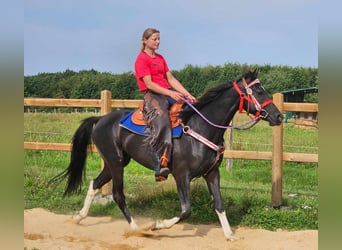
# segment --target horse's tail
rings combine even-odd
[[[61,173],[55,177],[49,182],[59,182],[63,180],[68,177],[66,189],[63,196],[70,194],[79,192],[81,189],[82,182],[85,175],[85,166],[88,146],[91,142],[91,138],[92,130],[95,124],[99,121],[101,117],[90,117],[83,120],[81,124],[74,134],[72,141],[72,145],[71,158],[69,166]]]

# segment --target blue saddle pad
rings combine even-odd
[[[150,133],[146,125],[138,125],[134,123],[133,123],[131,118],[134,112],[135,111],[132,111],[121,119],[120,122],[120,126],[132,132],[137,134],[146,136],[150,135]],[[172,129],[172,134],[173,138],[179,138],[182,134],[182,126],[180,125]]]

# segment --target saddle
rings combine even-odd
[[[147,129],[147,125],[143,118],[143,101],[141,101],[137,110],[131,112],[126,115],[122,118],[120,119],[119,126],[124,128],[132,132],[140,135],[147,136],[150,134],[149,129]],[[169,114],[172,130],[172,134],[173,138],[179,138],[182,134],[182,130],[181,121],[179,118],[179,113],[182,109],[183,104],[177,103],[176,103],[171,106],[169,110]]]
[[[178,103],[176,102],[170,107],[169,112],[169,118],[171,123],[171,127],[174,128],[180,125],[180,120],[179,117],[178,119],[179,113],[182,109],[183,103]],[[132,115],[132,122],[137,125],[147,125],[143,118],[143,102],[142,100],[139,104],[138,108]]]

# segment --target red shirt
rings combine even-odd
[[[152,79],[152,81],[156,83],[162,87],[169,89],[171,87],[168,82],[166,76],[166,74],[169,70],[168,66],[165,60],[161,54],[155,53],[155,57],[151,57],[147,54],[145,52],[141,52],[137,57],[136,61],[135,62],[135,74],[138,86],[140,91],[142,92],[146,90],[147,90],[147,88],[143,80],[141,79],[145,76],[150,75]]]

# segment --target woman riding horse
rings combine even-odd
[[[167,166],[171,156],[172,146],[172,138],[171,127],[168,114],[168,110],[171,105],[176,102],[184,102],[184,95],[193,103],[196,97],[193,97],[173,75],[169,69],[164,57],[156,52],[160,44],[160,32],[152,28],[148,28],[143,32],[142,41],[142,46],[141,51],[138,56],[135,63],[135,71],[137,83],[140,91],[144,93],[144,105],[143,109],[144,119],[150,128],[151,134],[148,139],[152,149],[155,165],[155,181],[165,181],[170,171]]]
[[[234,236],[226,216],[220,190],[220,180],[219,167],[223,156],[224,134],[236,112],[244,110],[255,115],[255,121],[261,119],[269,122],[271,126],[280,125],[283,117],[266,92],[257,78],[258,70],[245,72],[241,78],[234,82],[220,84],[210,89],[190,108],[186,108],[179,116],[184,125],[184,134],[179,138],[173,140],[173,148],[171,160],[168,165],[176,183],[181,207],[180,215],[172,218],[156,222],[152,228],[157,229],[168,228],[190,216],[191,209],[190,204],[190,183],[194,178],[203,177],[206,182],[214,203],[214,207],[220,221],[225,237],[232,240]],[[104,162],[104,167],[99,175],[90,183],[83,207],[74,218],[77,223],[86,217],[91,204],[95,196],[103,185],[112,180],[113,184],[112,189],[113,198],[127,220],[131,228],[138,227],[127,207],[123,188],[124,170],[132,158],[143,166],[154,170],[155,163],[149,142],[146,142],[146,136],[135,134],[120,126],[120,120],[128,114],[129,110],[117,110],[100,117],[91,117],[84,120],[74,135],[70,163],[67,169],[52,180],[58,181],[68,178],[64,196],[80,190],[84,173],[88,145],[92,138]]]

